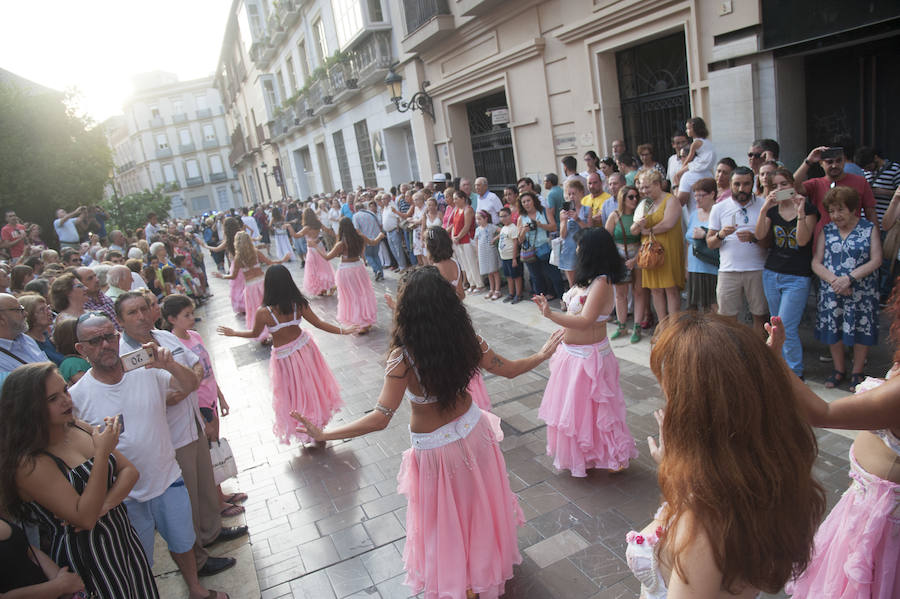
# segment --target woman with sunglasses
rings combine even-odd
[[[56,322],[69,318],[78,318],[85,312],[84,305],[87,299],[86,288],[72,273],[64,273],[54,280],[50,289],[50,297],[51,303],[57,314]]]
[[[615,284],[615,307],[618,327],[609,338],[614,340],[627,333],[628,297],[630,290],[634,298],[634,321],[630,343],[637,343],[641,338],[641,321],[646,309],[646,295],[641,283],[641,272],[636,263],[641,241],[639,235],[631,232],[636,208],[640,199],[638,191],[633,185],[620,188],[617,200],[617,208],[608,218],[605,228],[613,237],[617,249],[625,264],[625,275],[621,281]]]
[[[118,416],[106,418],[104,427],[93,427],[74,418],[72,401],[65,382],[51,362],[22,365],[8,375],[0,394],[0,410],[5,416],[0,422],[0,503],[6,512],[20,519],[35,519],[49,542],[49,554],[55,563],[68,567],[80,576],[88,592],[101,599],[150,599],[158,596],[151,568],[122,503],[138,479],[138,470],[116,449],[122,425]]]

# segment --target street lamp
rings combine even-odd
[[[399,63],[389,66],[389,72],[385,78],[384,83],[387,85],[391,95],[391,100],[395,105],[399,113],[406,112],[410,110],[414,111],[419,110],[424,114],[428,114],[435,121],[435,117],[432,98],[424,89],[431,83],[423,80],[420,91],[413,94],[409,101],[402,101],[402,77],[394,71],[394,67]]]

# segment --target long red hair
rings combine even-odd
[[[712,547],[715,563],[723,575],[723,589],[736,594],[745,584],[769,592],[777,592],[791,576],[802,572],[810,560],[813,538],[825,510],[825,492],[810,472],[817,455],[817,441],[791,392],[787,370],[754,330],[722,315],[681,312],[671,315],[659,332],[650,355],[651,369],[659,381],[666,399],[663,429],[665,452],[658,474],[659,485],[669,506],[667,527],[674,531],[685,514],[692,515],[683,524],[692,528],[662,538],[659,549],[682,578],[686,578],[681,552],[694,541],[701,526]]]

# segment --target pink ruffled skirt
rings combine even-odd
[[[306,255],[306,264],[304,270],[303,286],[305,292],[309,295],[317,295],[330,290],[335,287],[335,276],[334,271],[330,263],[321,255],[317,249],[310,247]]]
[[[254,329],[257,311],[262,305],[264,290],[264,277],[259,277],[250,281],[244,288],[244,300],[246,321],[249,331]],[[265,326],[257,340],[262,340],[268,337],[269,333]]]
[[[498,443],[502,440],[499,418],[481,410],[472,402],[470,409],[460,417],[431,433],[423,434],[411,433],[412,448],[404,452],[398,479],[398,492],[407,496],[406,541],[403,556],[406,572],[406,583],[416,593],[424,592],[425,599],[465,599],[467,588],[480,594],[481,599],[495,599],[503,594],[506,581],[513,577],[513,565],[521,563],[516,530],[525,520],[509,484],[505,462]]]
[[[547,455],[554,456],[554,466],[559,470],[568,469],[574,477],[584,477],[588,468],[619,470],[627,467],[630,459],[637,458],[636,443],[627,426],[624,399],[619,383],[619,365],[606,339],[593,345],[572,345],[561,342],[550,361],[550,378],[544,393],[538,415],[547,425]]]
[[[315,342],[307,332],[303,331],[297,339],[288,344],[272,348],[269,368],[273,391],[273,407],[275,414],[274,432],[280,443],[289,444],[293,438],[309,443],[312,438],[296,431],[297,423],[289,413],[294,409],[319,427],[325,427],[337,411],[343,406],[338,385]]]
[[[232,261],[230,274],[236,274],[235,278],[230,280],[230,298],[233,309],[235,313],[241,313],[245,312],[244,293],[244,289],[245,285],[243,273],[236,265],[235,261]]]
[[[338,296],[337,318],[340,323],[347,325],[372,326],[377,320],[377,307],[373,286],[363,261],[359,260],[355,262],[342,262],[337,270],[336,277]]]
[[[852,483],[815,534],[813,558],[806,570],[797,580],[788,583],[785,590],[796,598],[861,599],[895,599],[900,597],[900,577],[897,572],[900,562],[900,485],[874,476],[860,467],[851,449],[850,454]]]
[[[492,409],[491,401],[487,391],[481,371],[479,369],[471,379],[467,389],[474,403],[482,410],[490,412]]]

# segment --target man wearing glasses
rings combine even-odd
[[[796,193],[806,196],[816,207],[819,213],[819,217],[814,234],[814,240],[831,219],[823,203],[824,197],[830,188],[840,185],[850,187],[856,190],[860,197],[860,207],[856,211],[856,216],[860,216],[862,211],[866,219],[878,226],[879,222],[875,208],[876,204],[873,192],[865,177],[844,171],[845,161],[843,148],[830,148],[822,146],[813,149],[805,160],[794,173]],[[809,167],[817,163],[825,170],[825,176],[807,180]]]
[[[768,308],[762,281],[762,274],[766,257],[766,250],[758,244],[754,232],[764,200],[753,195],[754,174],[750,167],[741,166],[734,170],[731,180],[732,196],[714,205],[710,212],[707,244],[711,249],[720,248],[720,262],[717,286],[717,300],[720,314],[736,317],[742,308],[743,298],[747,300],[755,327],[763,334]]]
[[[48,361],[48,357],[40,348],[35,340],[26,333],[28,326],[25,309],[14,296],[4,293],[0,293],[0,384],[11,371],[23,364]]]

